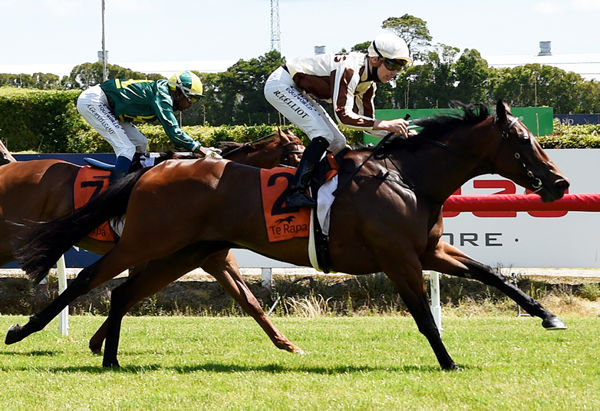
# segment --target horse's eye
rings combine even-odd
[[[527,144],[531,141],[530,140],[529,134],[519,134],[518,137],[521,142],[525,144]]]

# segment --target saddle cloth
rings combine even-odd
[[[88,166],[82,166],[78,172],[74,182],[73,191],[74,209],[78,209],[87,203],[90,199],[107,189],[109,183],[110,171],[102,170]],[[107,222],[105,222],[88,234],[88,236],[97,240],[111,242],[115,242],[116,238],[115,234]]]

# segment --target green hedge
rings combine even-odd
[[[560,124],[558,120],[554,119],[554,135],[546,136],[537,139],[544,148],[600,148],[600,124],[570,125]]]
[[[94,131],[77,112],[76,103],[80,90],[59,91],[0,87],[0,138],[12,152],[29,151],[51,153],[74,153],[113,152],[109,144]],[[183,129],[191,136],[197,139],[207,146],[214,146],[217,142],[226,140],[230,141],[247,142],[276,131],[277,126],[265,125],[252,125],[250,126],[184,126]],[[554,122],[555,135],[540,137],[539,140],[544,148],[600,148],[600,125],[568,126]],[[150,124],[139,124],[138,129],[149,138],[149,147],[151,151],[162,151],[174,148],[160,125]],[[343,127],[342,131],[347,137],[349,144],[356,145],[362,143],[362,132]],[[306,136],[296,127],[291,127],[292,131],[308,143]]]
[[[68,151],[68,141],[66,137],[72,134],[74,130],[78,130],[84,125],[84,121],[76,111],[75,103],[80,91],[53,91],[0,87],[0,137],[10,150],[16,152],[30,150],[45,152],[59,152]]]

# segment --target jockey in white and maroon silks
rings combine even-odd
[[[346,140],[337,125],[315,99],[321,99],[332,103],[335,117],[338,123],[352,128],[366,130],[384,130],[398,134],[408,135],[408,121],[401,119],[382,121],[375,119],[373,105],[377,82],[386,83],[396,76],[401,69],[412,62],[406,42],[391,32],[386,32],[377,36],[368,49],[368,54],[353,52],[348,54],[324,55],[293,59],[273,72],[266,82],[264,89],[265,97],[280,113],[306,133],[311,142],[304,152],[286,199],[286,208],[310,206],[314,207],[317,203],[305,194],[312,175],[312,171],[327,149],[335,154],[346,146]]]

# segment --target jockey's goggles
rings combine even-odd
[[[373,48],[378,55],[383,61],[383,63],[388,70],[393,71],[399,71],[408,65],[410,63],[406,60],[402,59],[392,59],[384,57],[379,51],[376,46],[375,42],[373,40]]]

